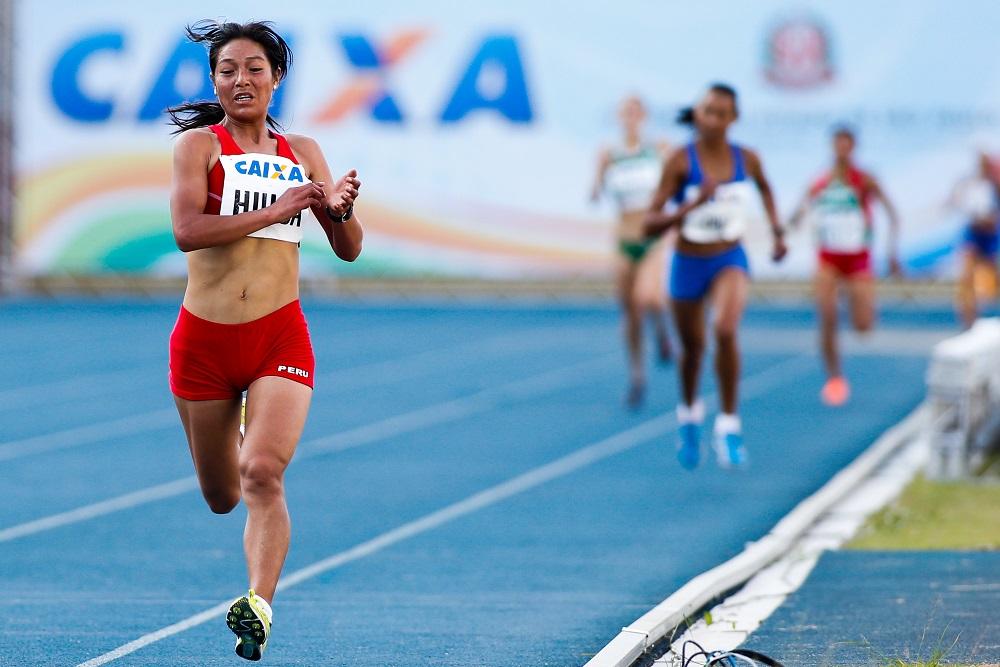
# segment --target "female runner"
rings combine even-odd
[[[772,194],[759,157],[750,149],[728,142],[728,128],[739,118],[736,90],[725,84],[713,84],[693,109],[685,110],[680,120],[694,125],[697,138],[668,159],[645,222],[647,234],[654,237],[677,225],[680,230],[670,274],[670,293],[682,350],[679,367],[683,399],[677,409],[679,429],[678,460],[688,470],[697,466],[700,459],[700,428],[706,412],[698,393],[701,365],[706,344],[705,309],[707,303],[715,309],[714,332],[716,348],[715,366],[718,377],[721,412],[715,419],[713,444],[720,467],[740,466],[746,462],[741,421],[736,411],[740,363],[737,339],[738,326],[746,304],[749,282],[749,266],[741,241],[753,203],[752,184],[758,189],[773,233],[773,259],[778,262],[787,253]],[[672,212],[662,213],[663,206],[673,197],[677,205]]]
[[[873,235],[872,201],[878,201],[886,211],[890,223],[889,254],[890,273],[898,276],[901,272],[897,251],[899,223],[895,208],[875,178],[855,165],[853,158],[856,140],[853,130],[845,126],[838,126],[833,133],[834,165],[812,185],[788,224],[796,227],[807,213],[815,218],[819,247],[815,286],[815,295],[820,321],[820,340],[827,378],[820,393],[821,401],[830,406],[842,406],[850,397],[850,387],[843,374],[837,341],[838,289],[842,284],[847,288],[852,325],[857,332],[869,332],[875,323],[875,283],[872,271],[870,247]]]
[[[171,214],[176,245],[187,255],[188,280],[181,310],[170,340],[170,383],[203,495],[214,513],[228,513],[243,499],[248,513],[243,543],[251,590],[233,603],[226,624],[237,636],[236,653],[246,659],[259,660],[269,640],[272,614],[270,606],[289,545],[290,528],[282,478],[298,443],[310,404],[315,368],[309,334],[298,300],[298,248],[304,225],[320,223],[336,256],[352,262],[361,252],[362,228],[352,209],[360,184],[353,169],[334,183],[320,146],[307,136],[277,134],[267,128],[277,125],[267,112],[274,92],[288,73],[292,55],[286,43],[267,23],[216,23],[204,20],[188,28],[189,39],[206,45],[217,101],[185,104],[168,110],[179,135],[174,150]],[[247,391],[245,436],[240,433],[241,393]]]
[[[997,260],[1000,238],[998,231],[998,219],[1000,215],[1000,187],[992,161],[987,153],[979,152],[976,175],[963,179],[956,184],[949,200],[950,208],[960,211],[967,221],[963,231],[961,264],[957,285],[957,308],[964,328],[970,328],[978,316],[979,301],[985,298],[996,299],[1000,277],[998,273]]]
[[[604,149],[599,156],[597,176],[592,191],[592,200],[596,201],[605,191],[614,198],[619,210],[619,222],[616,228],[618,260],[617,278],[618,296],[622,307],[631,383],[625,401],[632,409],[641,405],[645,392],[645,369],[642,352],[643,344],[642,328],[644,316],[648,313],[654,325],[660,360],[667,363],[672,356],[667,328],[666,305],[661,288],[665,262],[662,245],[645,236],[642,224],[652,195],[656,188],[668,147],[666,143],[646,142],[641,132],[647,115],[645,105],[637,96],[624,98],[619,111],[619,117],[623,131],[623,142],[620,147]]]

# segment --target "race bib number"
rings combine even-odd
[[[735,241],[742,237],[747,228],[753,194],[751,184],[743,182],[720,184],[716,189],[712,199],[696,207],[685,216],[681,229],[681,234],[683,238],[694,243],[709,243]],[[686,196],[688,201],[698,196],[698,186],[692,186]]]
[[[219,215],[235,215],[264,208],[271,205],[290,188],[300,186],[311,182],[305,175],[303,168],[288,158],[271,155],[250,153],[235,155],[222,155],[219,159],[225,175]],[[303,225],[316,218],[308,207],[286,220],[278,222],[248,235],[257,238],[263,238],[295,243],[301,242],[303,235]]]

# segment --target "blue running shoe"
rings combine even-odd
[[[743,444],[743,438],[741,433],[726,433],[724,434],[716,433],[713,440],[713,444],[719,466],[723,469],[745,467],[748,461],[748,457],[747,452]]]
[[[694,470],[698,466],[700,458],[700,425],[695,423],[685,423],[680,425],[679,430],[679,439],[677,445],[677,458],[681,466],[688,470]]]

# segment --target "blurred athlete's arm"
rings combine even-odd
[[[606,148],[601,150],[599,154],[596,175],[591,189],[590,200],[595,203],[599,200],[603,192],[604,188],[606,174],[611,162],[611,150]]]
[[[171,221],[176,244],[184,252],[229,244],[272,224],[289,219],[302,210],[323,199],[322,187],[312,183],[289,189],[270,206],[254,211],[229,216],[204,213],[208,195],[208,169],[214,157],[215,145],[211,133],[201,130],[190,130],[180,135],[174,147],[171,199]]]
[[[867,188],[878,200],[885,210],[889,221],[889,250],[888,248],[890,274],[897,277],[903,274],[898,252],[900,224],[897,210],[878,182],[874,177],[868,176]]]
[[[787,254],[787,248],[784,242],[784,231],[780,224],[774,199],[770,184],[765,175],[760,157],[753,151],[748,149],[743,149],[748,172],[755,182],[760,193],[772,232],[773,238],[772,260],[779,261]]]
[[[313,205],[312,209],[323,229],[334,252],[340,259],[351,262],[359,256],[362,250],[363,230],[360,221],[354,213],[353,205],[359,193],[361,182],[357,177],[357,172],[353,169],[344,174],[340,179],[334,182],[321,148],[314,139],[299,135],[288,135],[289,142],[295,152],[302,156],[304,163],[310,171],[310,179],[324,184],[325,200]],[[343,224],[339,220],[340,216],[350,211],[350,217]],[[331,218],[328,209],[337,219]]]
[[[796,229],[801,225],[802,221],[811,208],[814,199],[811,187],[803,196],[798,205],[795,209],[793,214],[788,221],[786,226],[787,228]]]
[[[681,204],[669,213],[664,213],[663,209],[666,204],[680,189],[685,180],[689,169],[686,151],[676,150],[669,156],[664,165],[659,184],[651,202],[650,207],[644,220],[644,231],[646,237],[659,237],[668,231],[672,226],[680,224],[689,212],[709,199],[714,194],[716,183],[706,178],[700,186],[699,195],[695,200]]]

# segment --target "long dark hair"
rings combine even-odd
[[[292,53],[287,43],[273,28],[271,22],[257,21],[240,24],[233,22],[220,23],[210,20],[202,20],[186,27],[186,35],[192,42],[207,44],[210,72],[215,73],[219,52],[230,41],[241,38],[248,39],[260,45],[278,81],[287,75],[292,62]],[[177,127],[171,134],[219,123],[226,115],[220,103],[216,101],[195,101],[171,107],[166,110],[170,117],[170,123]],[[266,123],[274,129],[280,129],[279,123],[268,113]]]
[[[730,97],[733,104],[734,110],[738,115],[738,97],[735,88],[730,85],[725,83],[718,82],[710,85],[707,92],[712,92],[721,94]],[[695,122],[694,110],[694,106],[688,106],[679,110],[676,122],[685,125],[693,126]]]

